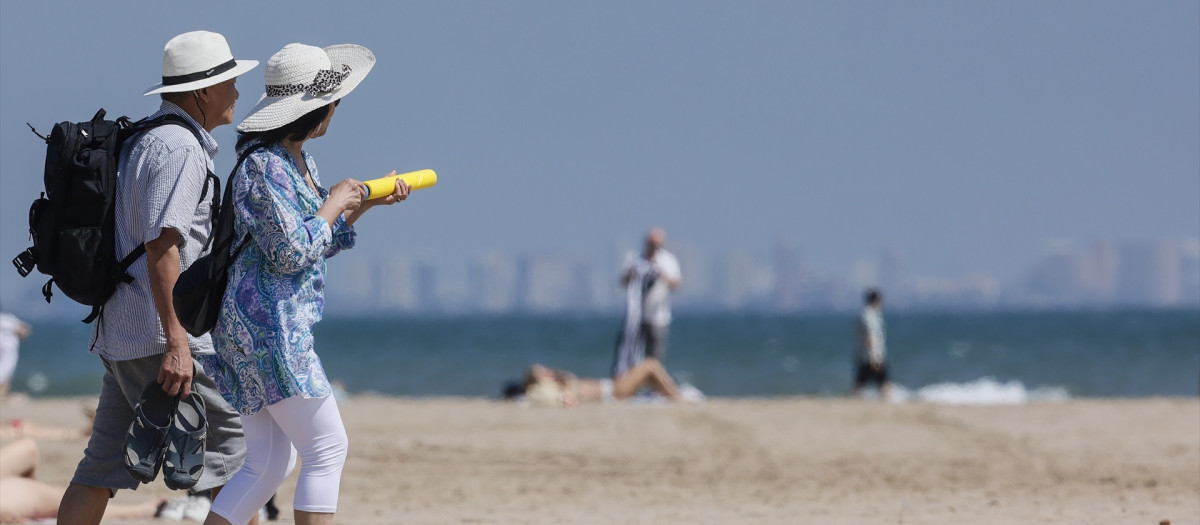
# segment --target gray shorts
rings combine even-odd
[[[652,357],[665,362],[665,356],[667,352],[667,344],[669,332],[669,327],[643,322],[641,325],[641,334],[645,343],[645,349],[644,353],[645,357]]]
[[[71,483],[92,487],[107,488],[114,492],[119,489],[135,489],[141,484],[126,472],[124,462],[124,444],[127,431],[134,418],[133,409],[149,382],[157,380],[162,360],[162,354],[138,359],[123,361],[112,361],[101,358],[106,370],[90,438],[82,460],[78,465]],[[204,472],[191,492],[200,492],[224,485],[241,467],[244,461],[246,447],[238,414],[222,397],[199,363],[193,358],[194,373],[192,389],[202,397],[206,406],[207,428]]]

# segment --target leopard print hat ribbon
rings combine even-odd
[[[342,65],[341,72],[337,72],[333,70],[319,70],[310,84],[267,85],[265,91],[266,97],[284,97],[303,92],[315,98],[331,92],[339,87],[343,81],[350,75],[351,69],[350,65]]]

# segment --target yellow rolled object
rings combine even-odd
[[[366,200],[381,198],[392,194],[395,190],[395,179],[399,178],[403,180],[409,185],[411,190],[416,190],[434,186],[437,181],[437,175],[433,170],[426,169],[397,175],[393,173],[384,177],[363,182],[367,191]]]

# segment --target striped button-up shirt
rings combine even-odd
[[[190,130],[172,124],[156,127],[127,142],[121,152],[115,214],[117,255],[123,257],[139,245],[159,238],[164,229],[173,229],[180,234],[179,250],[181,269],[186,268],[199,257],[211,229],[210,199],[215,187],[208,187],[208,193],[201,203],[207,172],[214,169],[214,160],[218,147],[214,139],[182,109],[165,100],[152,118],[169,113],[182,116],[199,131],[200,143]],[[141,256],[127,271],[134,279],[131,283],[118,285],[114,294],[108,301],[92,335],[92,352],[114,361],[130,360],[165,353],[166,339],[152,294],[146,256]],[[188,336],[193,354],[213,353],[211,338],[206,334],[200,337]]]

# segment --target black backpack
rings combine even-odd
[[[35,268],[52,278],[41,288],[46,301],[50,302],[53,283],[71,300],[92,307],[92,313],[82,321],[89,324],[100,315],[103,306],[121,282],[128,283],[134,279],[127,273],[128,267],[146,252],[143,244],[118,260],[115,248],[115,206],[118,175],[117,168],[123,144],[136,134],[166,124],[179,125],[191,131],[200,141],[200,133],[181,116],[169,114],[132,123],[126,116],[113,121],[105,120],[105,110],[101,108],[89,122],[62,122],[55,125],[48,137],[41,135],[30,125],[33,132],[47,143],[44,177],[45,191],[33,202],[29,213],[30,235],[33,245],[12,260],[18,271],[24,278]],[[218,186],[212,196],[212,210],[214,221],[219,211],[219,179],[208,171],[201,199],[207,195],[210,180]]]
[[[246,233],[234,247],[236,238],[234,210],[232,195],[233,179],[241,165],[261,144],[253,143],[241,152],[227,180],[223,198],[226,203],[214,216],[213,227],[206,245],[212,245],[212,250],[199,258],[181,273],[172,291],[172,303],[178,320],[189,334],[197,338],[215,328],[228,282],[228,270],[241,251],[251,239],[250,233]]]

